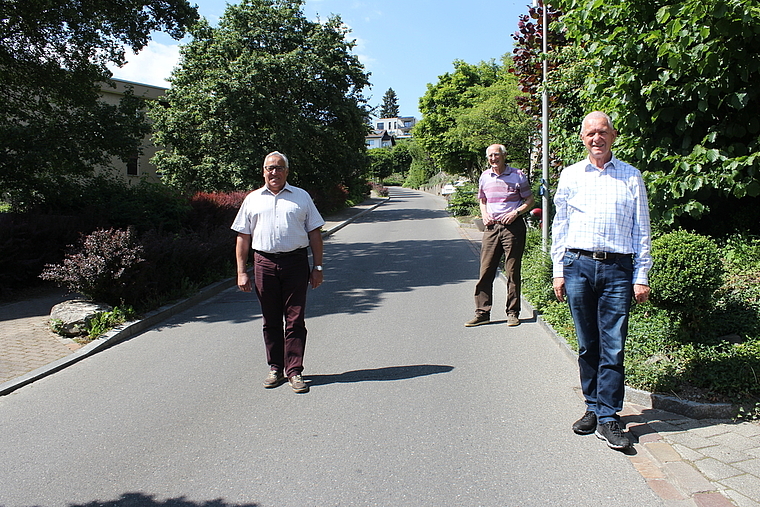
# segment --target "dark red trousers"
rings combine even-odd
[[[305,305],[310,273],[308,256],[304,248],[303,254],[292,254],[278,257],[258,252],[254,253],[254,280],[256,293],[261,306],[263,322],[263,334],[269,367],[280,369],[289,377],[302,372],[307,332],[305,324]]]

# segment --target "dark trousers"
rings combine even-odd
[[[254,256],[254,274],[255,290],[261,306],[263,322],[263,334],[269,368],[282,369],[287,377],[302,373],[307,332],[305,324],[305,305],[310,273],[307,253],[273,257],[256,252]]]
[[[481,245],[480,274],[475,290],[476,314],[489,314],[492,308],[493,290],[493,284],[502,255],[506,256],[505,269],[505,275],[507,279],[507,290],[506,313],[519,316],[521,305],[520,301],[521,281],[521,266],[522,256],[525,248],[526,226],[524,218],[518,218],[510,225],[496,224],[487,227],[484,232]]]

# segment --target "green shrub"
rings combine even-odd
[[[521,270],[522,280],[522,294],[538,312],[543,312],[549,302],[556,301],[553,290],[552,281],[552,261],[549,253],[542,250],[542,238],[540,229],[529,228],[526,237],[526,246]]]
[[[137,242],[133,229],[124,230],[113,229],[96,231],[82,238],[78,247],[71,247],[62,264],[47,265],[39,277],[66,287],[73,292],[79,293],[92,300],[115,306],[134,296],[139,290],[135,283],[134,273],[142,261],[143,247]]]
[[[649,275],[652,303],[661,308],[681,313],[688,325],[696,325],[699,321],[699,317],[703,316],[713,308],[715,291],[722,285],[723,269],[717,245],[710,238],[684,231],[677,231],[660,236],[652,242],[652,256],[654,265]]]
[[[455,216],[480,216],[479,202],[477,196],[478,191],[477,186],[471,183],[467,183],[459,187],[456,187],[456,191],[450,197],[447,209]]]

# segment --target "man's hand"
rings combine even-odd
[[[243,273],[237,273],[237,284],[240,291],[247,292],[252,292],[252,287],[250,278],[247,272]]]
[[[646,285],[638,284],[634,284],[633,287],[634,294],[634,298],[637,303],[642,303],[646,302],[649,298],[650,292],[650,287]]]
[[[316,269],[312,269],[310,277],[310,282],[313,289],[315,289],[322,284],[323,280],[323,272]]]
[[[556,297],[559,302],[564,302],[566,294],[564,278],[562,277],[554,277],[553,280],[553,286],[554,292]]]

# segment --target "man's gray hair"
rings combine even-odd
[[[285,168],[289,168],[289,162],[287,156],[282,153],[278,151],[273,151],[265,156],[264,163],[266,163],[266,161],[269,157],[274,156],[278,156],[282,158],[285,164]]]
[[[493,145],[489,145],[486,150],[486,158],[487,156],[488,148],[492,147],[493,146],[497,146],[498,148],[499,153],[500,153],[505,156],[506,156],[507,152],[505,146],[501,144],[491,144]]]
[[[593,111],[585,116],[582,123],[581,128],[581,134],[583,133],[585,124],[587,120],[592,119],[597,119],[601,118],[606,120],[609,128],[614,131],[615,130],[612,119],[609,115],[601,111]]]

